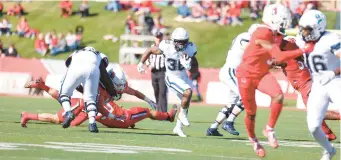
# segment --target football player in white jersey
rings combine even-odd
[[[241,101],[237,81],[235,69],[238,67],[242,60],[242,58],[245,49],[248,44],[252,34],[260,24],[252,24],[249,29],[248,32],[244,32],[238,35],[233,41],[229,50],[227,54],[226,62],[219,72],[219,78],[221,82],[228,86],[229,90],[228,91],[228,104],[224,106],[218,114],[215,121],[211,125],[207,130],[206,135],[209,136],[224,136],[218,132],[218,126],[225,120],[226,120],[223,125],[222,128],[228,132],[233,135],[239,135],[239,132],[235,130],[234,125],[234,120],[244,109],[243,105]]]
[[[309,130],[317,142],[325,149],[321,160],[330,160],[335,155],[336,151],[335,149],[327,139],[325,134],[321,128],[321,124],[327,110],[329,103],[332,102],[341,107],[341,98],[340,100],[341,90],[340,65],[340,57],[341,51],[340,46],[341,42],[341,38],[338,34],[326,31],[326,17],[321,11],[315,10],[311,10],[304,13],[299,22],[300,29],[300,33],[296,39],[297,46],[302,47],[307,43],[315,44],[313,50],[309,53],[305,53],[305,60],[306,64],[309,68],[312,75],[313,82],[307,105],[307,121]]]
[[[67,71],[62,81],[62,82],[58,99],[65,111],[64,120],[62,124],[62,128],[68,128],[71,122],[74,118],[74,114],[71,110],[71,105],[70,98],[73,92],[76,88],[82,84],[83,88],[83,97],[85,104],[85,110],[87,111],[89,119],[89,123],[88,128],[90,132],[98,132],[97,126],[95,122],[95,118],[97,114],[97,103],[98,87],[100,80],[110,95],[112,96],[116,95],[114,87],[110,78],[105,68],[108,66],[108,59],[104,54],[99,52],[92,47],[84,47],[86,48],[76,51],[67,58],[66,63]]]
[[[158,47],[152,47],[146,50],[142,57],[141,61],[138,65],[138,71],[143,74],[144,70],[144,63],[148,58],[150,54],[162,54],[165,56],[166,74],[165,79],[167,87],[176,93],[181,101],[180,111],[178,115],[178,119],[175,127],[173,130],[173,132],[181,137],[187,137],[182,130],[183,126],[189,126],[190,124],[187,117],[191,98],[192,94],[191,83],[187,74],[187,70],[191,70],[191,62],[196,60],[195,56],[197,52],[197,49],[194,43],[189,42],[189,37],[187,31],[183,28],[176,28],[172,33],[171,40],[162,40]]]

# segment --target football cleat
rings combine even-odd
[[[223,136],[223,134],[219,133],[218,129],[216,128],[208,128],[206,134],[208,136]]]
[[[249,138],[252,144],[254,150],[257,155],[262,158],[265,157],[266,153],[264,148],[263,147],[258,141],[257,139],[253,139]]]
[[[182,128],[176,127],[173,129],[173,133],[176,134],[181,137],[187,137],[187,135],[183,132]]]
[[[178,115],[178,121],[179,119],[181,123],[185,126],[189,126],[190,124],[188,120],[187,114],[184,114],[184,113],[180,111]]]
[[[333,152],[329,152],[325,150],[323,153],[321,160],[331,160],[332,158],[336,153],[336,150],[333,146],[332,151]]]
[[[21,115],[21,127],[26,128],[27,128],[27,125],[26,124],[28,120],[26,117],[26,112],[22,112]]]
[[[172,122],[174,121],[177,111],[178,108],[177,105],[174,104],[173,106],[168,113],[169,117],[169,121]]]
[[[24,86],[26,88],[42,88],[42,87],[45,83],[41,77],[39,77],[39,78],[33,81],[26,82]]]
[[[89,123],[88,126],[89,131],[93,133],[98,133],[99,131],[97,127],[96,123]]]
[[[72,111],[67,111],[64,116],[64,120],[62,124],[63,129],[64,128],[68,128],[70,125],[72,121],[75,117]]]
[[[237,132],[236,129],[234,127],[234,122],[225,121],[222,127],[222,128],[231,134],[234,135],[238,136],[239,134],[238,130]]]
[[[269,145],[273,148],[278,148],[278,142],[275,136],[275,131],[273,130],[269,130],[265,128],[263,130],[263,135],[268,138]]]

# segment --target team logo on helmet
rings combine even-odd
[[[275,15],[277,14],[277,7],[275,7],[274,9],[273,7],[272,14]]]

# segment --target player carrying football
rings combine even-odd
[[[258,27],[252,35],[248,46],[247,46],[243,56],[243,60],[237,69],[237,73],[236,76],[238,80],[238,84],[241,97],[246,113],[244,120],[250,141],[255,152],[258,156],[263,157],[266,155],[265,150],[259,142],[254,131],[255,127],[255,120],[257,107],[255,97],[255,93],[256,89],[271,96],[271,104],[270,106],[271,110],[268,123],[263,130],[263,134],[266,136],[271,147],[276,148],[279,146],[276,138],[274,129],[283,106],[283,100],[284,96],[278,83],[274,76],[268,72],[272,65],[272,59],[275,58],[280,61],[283,61],[301,56],[305,52],[304,49],[299,49],[291,51],[280,51],[278,44],[276,44],[276,34],[284,34],[284,32],[290,23],[291,19],[291,13],[286,7],[280,4],[272,4],[265,7],[262,20],[264,24]],[[308,51],[311,47],[304,48]]]
[[[183,131],[183,126],[189,126],[190,124],[187,117],[192,94],[191,84],[188,76],[186,70],[191,70],[191,60],[196,61],[196,57],[197,49],[194,43],[189,42],[189,37],[187,31],[183,28],[176,28],[172,33],[171,40],[162,40],[158,47],[154,47],[148,48],[142,56],[141,61],[138,65],[138,71],[143,74],[144,70],[144,63],[148,58],[150,54],[162,54],[165,56],[166,72],[165,80],[168,88],[176,93],[181,101],[181,105],[179,113],[177,122],[173,132],[177,134],[181,137],[187,137]]]

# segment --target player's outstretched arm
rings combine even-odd
[[[260,39],[256,39],[255,42],[257,44],[261,46],[265,49],[268,50],[272,57],[276,59],[278,61],[276,62],[281,62],[286,61],[290,59],[294,59],[298,57],[303,55],[304,51],[305,50],[299,49],[287,51],[281,51],[278,45],[274,43],[272,43],[268,41]]]
[[[155,109],[156,108],[156,104],[146,96],[142,93],[139,91],[132,88],[128,86],[126,90],[124,90],[124,93],[135,96],[136,97],[140,99],[145,101],[146,102],[150,105],[151,105],[151,107]]]
[[[155,46],[148,48],[143,54],[141,58],[141,63],[145,63],[145,62],[149,57],[151,54],[157,54],[155,55],[160,54],[163,52],[157,47]]]
[[[161,54],[162,52],[158,47],[154,46],[149,48],[143,53],[143,54],[141,58],[141,60],[138,64],[137,70],[139,71],[137,72],[143,73],[145,72],[144,68],[144,64],[147,59],[148,59],[151,54]]]

